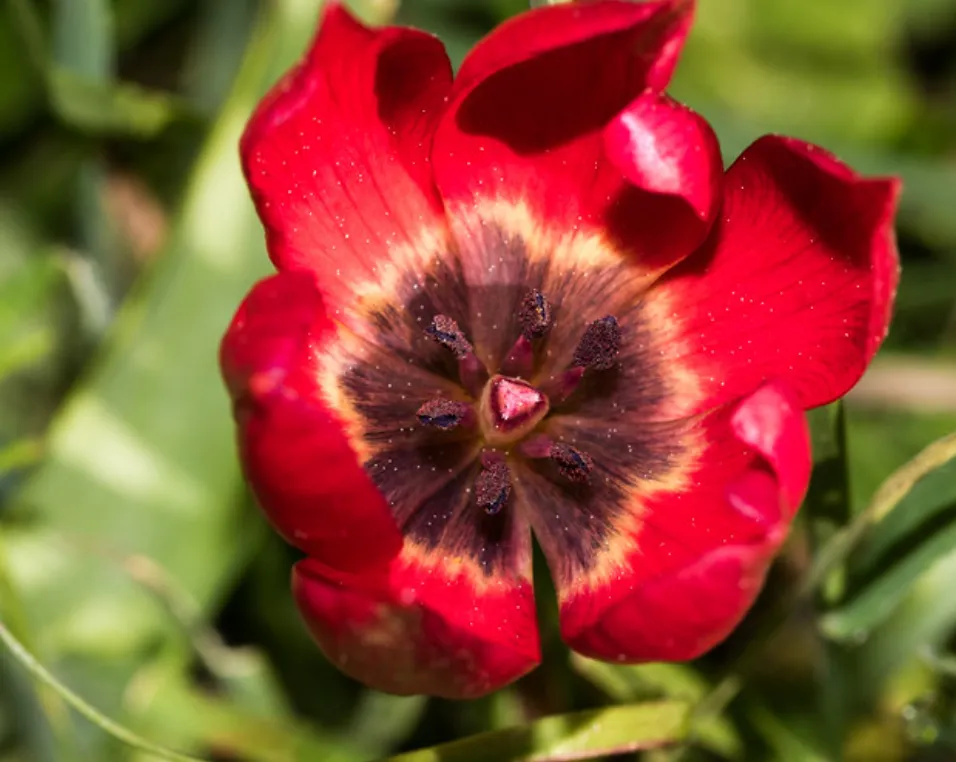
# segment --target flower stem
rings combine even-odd
[[[91,722],[113,737],[131,747],[171,762],[207,762],[201,758],[184,754],[159,745],[141,737],[103,714],[60,682],[16,639],[3,622],[0,622],[0,639],[14,657],[30,674],[53,690],[67,703]]]

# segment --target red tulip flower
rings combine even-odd
[[[531,572],[532,532],[551,566],[564,641],[581,654],[616,662],[692,659],[726,638],[752,604],[806,490],[811,464],[804,410],[838,399],[856,383],[885,336],[899,273],[892,223],[899,188],[896,180],[863,178],[818,147],[776,135],[759,139],[725,171],[716,137],[704,118],[664,94],[692,19],[691,0],[598,0],[532,10],[500,26],[471,51],[455,78],[439,40],[407,28],[367,29],[332,3],[305,58],[262,102],[243,136],[240,155],[277,273],[257,284],[240,307],[222,344],[221,362],[234,405],[243,470],[275,529],[307,556],[294,569],[292,588],[303,617],[322,650],[343,671],[379,690],[463,698],[485,694],[526,674],[541,660]]]

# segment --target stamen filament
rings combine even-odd
[[[577,366],[569,369],[545,385],[544,390],[550,400],[555,404],[565,401],[578,387],[584,375],[585,371],[584,367]]]
[[[459,377],[463,387],[474,397],[479,397],[485,384],[488,379],[488,373],[485,367],[473,352],[469,352],[458,360]]]
[[[512,348],[502,364],[500,372],[504,375],[522,378],[527,378],[531,376],[534,366],[534,349],[531,340],[525,335],[521,335]]]
[[[528,438],[522,441],[518,446],[518,450],[523,456],[534,459],[544,459],[549,457],[551,449],[554,443],[548,435],[540,434]]]

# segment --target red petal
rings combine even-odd
[[[228,330],[221,347],[221,367],[234,402],[241,458],[246,476],[269,519],[289,542],[333,567],[353,570],[387,562],[399,552],[403,541],[386,502],[361,467],[338,415],[324,403],[318,385],[319,369],[315,366],[324,344],[334,336],[334,325],[327,317],[311,273],[284,272],[259,282],[245,299]]]
[[[685,483],[636,499],[637,530],[620,545],[627,550],[607,567],[603,576],[579,580],[562,594],[562,635],[574,649],[596,658],[632,662],[693,659],[723,640],[741,620],[760,590],[768,567],[786,532],[807,487],[811,464],[808,429],[798,401],[784,384],[776,382],[764,386],[736,406],[727,406],[701,420],[702,448],[699,460]]]
[[[346,673],[373,688],[397,694],[424,694],[460,699],[479,697],[510,683],[538,665],[540,654],[530,573],[529,535],[524,527],[525,554],[520,568],[489,576],[474,566],[439,552],[425,552],[409,547],[388,569],[378,574],[332,576],[309,559],[296,565],[292,590],[308,627],[327,657]]]
[[[578,45],[594,46],[596,42],[604,43],[608,56],[621,55],[637,70],[650,87],[663,91],[669,82],[689,27],[693,0],[655,0],[639,3],[628,0],[591,1],[547,6],[518,15],[503,23],[476,45],[464,60],[455,81],[456,96],[467,91],[505,69],[548,53]],[[622,33],[629,42],[642,44],[638,49],[626,50],[628,42],[621,38]],[[559,82],[562,72],[556,72],[553,87]],[[593,50],[584,54],[593,58]]]
[[[529,12],[496,29],[466,59],[455,85],[452,103],[439,125],[432,154],[436,179],[459,236],[480,236],[482,223],[496,221],[512,236],[527,236],[508,216],[508,206],[528,206],[536,222],[562,234],[582,230],[605,235],[641,259],[649,270],[658,271],[686,254],[702,237],[687,204],[667,191],[662,196],[651,178],[662,165],[634,167],[642,157],[632,153],[624,171],[607,159],[602,132],[610,121],[647,87],[658,91],[668,80],[689,25],[693,3],[683,0],[638,3],[609,1],[560,5]],[[690,144],[689,140],[701,138],[701,130],[683,129],[684,150],[713,152],[711,144]],[[646,131],[669,130],[671,137],[661,136],[662,143],[673,139],[673,126],[646,119]],[[674,233],[686,229],[688,221],[697,233],[692,240]],[[624,175],[644,177],[637,186],[630,186]]]
[[[367,29],[354,20],[337,2],[327,5],[317,36],[303,61],[272,90],[253,116],[241,141],[244,171],[266,231],[271,257],[279,269],[307,269],[317,273],[329,309],[351,300],[356,282],[375,278],[376,262],[394,255],[398,247],[415,247],[423,237],[430,240],[445,230],[442,204],[433,187],[428,155],[433,122],[442,111],[451,82],[450,66],[440,41],[424,33],[404,28]]]
[[[611,121],[604,133],[606,150],[610,159],[630,183],[641,189],[683,199],[700,219],[709,225],[720,199],[723,165],[718,141],[710,125],[698,114],[661,93],[647,90]]]
[[[652,288],[647,297],[648,312],[657,324],[656,340],[663,360],[683,369],[689,383],[675,394],[668,414],[675,418],[706,410],[748,391],[767,378],[782,377],[794,388],[804,408],[825,404],[843,395],[856,383],[886,335],[898,278],[898,258],[892,224],[900,185],[896,179],[863,179],[821,149],[795,140],[770,136],[753,143],[727,172],[723,212],[707,243]]]

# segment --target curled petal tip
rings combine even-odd
[[[722,157],[716,135],[705,119],[687,107],[658,92],[646,90],[610,121],[604,132],[605,149],[610,160],[631,184],[643,190],[672,196],[685,202],[701,222],[709,226],[719,204],[723,173]]]

